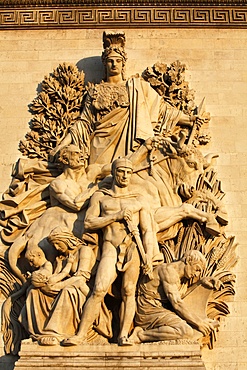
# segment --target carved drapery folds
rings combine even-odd
[[[227,302],[234,294],[235,277],[232,270],[237,261],[235,239],[224,232],[229,219],[223,202],[224,192],[214,167],[216,155],[203,155],[200,149],[210,141],[209,127],[210,115],[206,110],[204,98],[197,106],[194,93],[185,78],[185,65],[179,61],[171,63],[157,62],[139,74],[126,80],[123,71],[126,60],[124,33],[104,32],[104,51],[102,55],[106,79],[98,84],[84,84],[84,72],[69,64],[60,64],[41,84],[41,91],[29,106],[32,117],[29,131],[18,147],[25,157],[19,160],[14,168],[13,179],[0,204],[2,251],[0,263],[0,288],[6,299],[3,308],[3,330],[6,353],[17,354],[22,339],[30,337],[41,345],[77,345],[83,343],[117,343],[121,346],[130,346],[134,344],[167,340],[196,339],[212,348],[220,325],[220,319],[229,313]]]

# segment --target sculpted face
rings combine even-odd
[[[106,61],[106,66],[107,76],[116,76],[121,74],[122,73],[123,65],[123,61],[121,57],[117,56],[109,56]]]
[[[132,169],[124,167],[119,167],[115,169],[115,183],[120,187],[126,187],[129,185],[132,173],[133,172]]]
[[[66,245],[66,244],[61,241],[55,241],[54,240],[53,245],[57,251],[58,250],[60,252],[65,253],[69,250],[68,249]]]
[[[202,266],[198,263],[190,264],[189,262],[185,267],[185,276],[187,279],[196,278],[198,279],[200,277],[202,270]]]
[[[71,151],[70,153],[69,151],[68,159],[68,163],[70,168],[75,168],[79,167],[83,165],[83,163],[81,159],[81,153],[78,151]]]
[[[26,257],[28,260],[30,265],[35,267],[37,268],[42,266],[42,260],[40,255],[38,254],[30,254]]]

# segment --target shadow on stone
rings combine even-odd
[[[85,74],[85,82],[88,83],[89,81],[93,83],[99,83],[104,77],[104,67],[101,60],[101,57],[97,56],[92,57],[84,58],[77,62],[76,66],[77,66],[79,70],[84,72]]]
[[[4,355],[0,357],[0,369],[3,370],[13,370],[15,366],[16,361],[18,361],[19,357],[20,356]]]

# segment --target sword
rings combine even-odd
[[[130,233],[132,234],[134,238],[138,248],[142,261],[143,273],[149,277],[151,279],[153,278],[153,274],[152,271],[146,272],[145,270],[145,266],[147,266],[147,259],[145,251],[143,245],[138,228],[136,227],[138,226],[134,226],[130,220],[125,220]]]
[[[196,115],[200,116],[201,115],[205,112],[205,97],[204,97],[198,107],[195,109]],[[197,125],[196,121],[195,121],[192,128],[188,142],[188,145],[191,145],[195,135],[197,129]]]

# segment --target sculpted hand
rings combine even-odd
[[[123,219],[127,221],[131,221],[132,219],[132,211],[126,208],[125,209],[120,211],[120,212],[117,213],[117,221],[123,220]]]
[[[208,277],[204,277],[201,281],[202,285],[207,288],[219,290],[224,286],[221,280],[217,279],[218,278]]]
[[[199,325],[198,326],[198,330],[205,335],[208,335],[210,332],[219,327],[219,323],[218,321],[207,318],[205,320],[201,321]]]
[[[160,138],[159,136],[149,137],[145,142],[145,145],[148,151],[152,151],[150,150],[154,149],[158,148],[160,142]]]
[[[52,276],[48,279],[47,283],[48,285],[52,285],[57,282],[57,280],[55,276]]]
[[[201,114],[192,116],[192,120],[195,120],[198,127],[200,127],[204,124],[208,123],[210,120],[210,113],[208,112],[204,112]]]
[[[144,265],[143,266],[143,273],[144,275],[148,275],[151,280],[153,277],[153,270],[152,261],[151,257],[146,254],[146,261]]]

